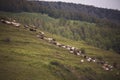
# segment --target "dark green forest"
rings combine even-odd
[[[112,22],[119,23],[120,17],[120,12],[117,10],[106,9],[94,7],[92,6],[88,6],[80,4],[67,3],[59,2],[48,2],[42,1],[26,0],[0,0],[0,10],[4,11],[17,12],[36,12],[45,13],[52,17],[57,18],[63,17],[63,18],[75,20],[79,20],[98,23],[101,22],[109,22],[109,25],[111,21]]]
[[[16,14],[20,12],[32,12],[42,14],[47,14],[47,15],[52,17],[56,19],[55,20],[51,20],[51,18],[47,21],[48,20],[39,17],[35,15],[30,16],[29,14],[25,15],[25,14],[20,17],[18,15],[14,15],[14,14],[9,16],[10,18],[11,16],[13,17],[19,21],[25,24],[30,24],[28,25],[34,24],[34,25],[39,27],[43,30],[47,31],[51,33],[66,37],[67,38],[75,40],[83,40],[87,42],[87,44],[91,45],[104,49],[109,50],[113,50],[119,53],[120,53],[120,23],[119,25],[120,19],[120,11],[116,10],[107,9],[97,8],[92,6],[88,6],[79,4],[68,3],[58,2],[53,2],[35,1],[17,0],[0,0],[0,11],[16,12]],[[2,19],[3,15],[7,18],[4,13],[0,13],[3,14],[0,16]]]

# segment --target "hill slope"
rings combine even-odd
[[[64,49],[48,43],[47,42],[37,38],[36,36],[36,32],[32,32],[28,30],[24,29],[23,25],[19,28],[14,27],[10,25],[5,25],[7,24],[0,23],[0,79],[3,80],[49,80],[114,80],[119,80],[120,78],[118,73],[119,73],[118,69],[113,69],[113,71],[106,71],[101,68],[101,65],[99,65],[95,63],[91,63],[84,61],[86,62],[82,63],[79,61],[84,58],[71,54],[66,50]],[[54,38],[61,43],[71,45],[80,48],[85,48],[86,52],[87,55],[101,58],[109,62],[109,63],[118,62],[116,63],[120,64],[120,57],[119,55],[112,52],[102,50],[88,45],[82,41],[74,41],[58,36],[45,32],[46,36],[52,37]]]
[[[120,31],[119,27],[110,27],[109,25],[105,25],[101,24],[99,24],[104,26],[99,26],[99,25],[95,23],[91,23],[83,21],[69,20],[67,20],[63,18],[57,19],[50,17],[46,14],[34,13],[21,12],[21,13],[0,12],[0,18],[5,18],[9,20],[11,18],[15,19],[25,25],[34,25],[40,28],[40,29],[50,33],[62,36],[67,38],[70,39],[78,41],[84,40],[87,44],[92,45],[96,47],[98,47],[102,49],[108,50],[112,51],[111,50],[117,51],[115,52],[120,53]]]

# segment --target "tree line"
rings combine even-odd
[[[112,22],[119,23],[120,19],[120,11],[116,10],[107,9],[94,7],[92,6],[88,6],[80,4],[67,3],[59,2],[49,2],[33,0],[8,0],[10,1],[6,0],[0,0],[0,10],[4,11],[21,12],[32,12],[45,13],[52,17],[56,18],[60,18],[62,17],[68,19],[76,20],[87,21],[92,23],[93,22],[98,23],[102,22],[101,23],[107,22],[111,23]]]

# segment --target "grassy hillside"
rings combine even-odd
[[[112,50],[118,52],[116,53],[120,53],[120,30],[118,26],[117,28],[114,24],[114,27],[110,27],[110,25],[104,25],[104,23],[100,23],[99,25],[94,23],[90,23],[82,21],[68,20],[67,20],[63,18],[57,19],[49,17],[47,14],[31,13],[22,12],[20,13],[0,12],[0,18],[4,18],[4,17],[8,19],[12,18],[15,19],[21,23],[25,24],[26,25],[34,25],[40,28],[41,30],[64,37],[66,37],[66,38],[78,41],[80,41],[84,40],[87,44],[92,45],[96,47],[100,47],[99,48],[112,51]]]
[[[120,79],[120,75],[118,74],[120,70],[118,69],[113,69],[113,71],[106,71],[101,68],[101,65],[99,65],[95,63],[91,63],[84,61],[86,62],[82,63],[79,61],[84,58],[71,54],[66,50],[64,49],[48,43],[45,41],[41,40],[36,37],[36,32],[32,32],[23,28],[23,25],[19,28],[14,27],[10,25],[5,25],[7,24],[0,23],[0,80],[118,80]],[[99,49],[88,45],[83,41],[75,41],[61,37],[60,36],[51,34],[47,32],[45,32],[45,35],[51,37],[55,38],[58,42],[68,45],[74,46],[80,48],[85,48],[86,52],[87,55],[96,57],[101,58],[109,62],[109,63],[118,62],[116,63],[120,64],[120,55],[116,54],[116,53]]]

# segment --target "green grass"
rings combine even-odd
[[[117,69],[115,69],[112,71],[106,71],[101,68],[101,65],[97,65],[96,63],[88,63],[90,62],[81,63],[80,60],[83,59],[82,57],[71,54],[66,50],[62,48],[60,48],[54,45],[50,44],[45,41],[41,40],[36,37],[36,32],[31,32],[28,30],[23,29],[23,25],[19,28],[18,28],[8,25],[1,23],[0,24],[0,80],[119,80],[120,78],[116,73],[118,72],[120,73]],[[120,55],[117,54],[113,52],[107,51],[93,47],[88,45],[83,41],[75,41],[64,38],[63,37],[48,33],[49,32],[45,32],[45,33],[47,36],[55,38],[57,41],[63,44],[70,45],[79,48],[85,48],[86,52],[87,55],[96,57],[100,57],[107,61],[111,63],[116,62],[119,64],[120,64]],[[5,39],[8,38],[11,40],[7,42],[6,43]]]

